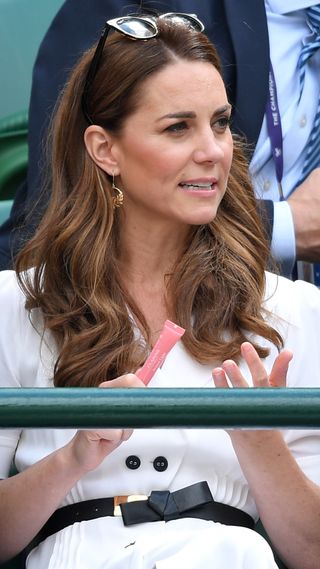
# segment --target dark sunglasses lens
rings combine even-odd
[[[176,13],[168,13],[162,15],[163,19],[168,19],[174,23],[178,25],[183,25],[187,26],[191,29],[201,32],[204,31],[204,26],[200,20],[196,16],[192,14]]]
[[[137,39],[147,39],[156,36],[156,29],[153,23],[145,19],[139,18],[129,17],[127,18],[122,18],[117,20],[116,25],[112,25],[114,27],[123,33]]]

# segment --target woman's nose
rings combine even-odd
[[[216,138],[214,134],[210,128],[210,132],[202,133],[198,138],[196,143],[196,147],[194,151],[194,158],[195,162],[199,163],[206,162],[215,163],[223,159],[224,155],[224,151],[220,140]]]

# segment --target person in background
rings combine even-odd
[[[51,194],[48,208],[33,239],[21,250],[15,270],[0,273],[0,387],[146,387],[138,375],[167,318],[186,330],[150,383],[151,387],[198,387],[227,388],[319,386],[320,364],[318,344],[320,320],[320,291],[309,283],[291,281],[265,271],[270,250],[260,220],[241,142],[230,131],[231,106],[226,93],[217,52],[204,33],[201,21],[195,15],[167,13],[157,18],[128,16],[108,20],[99,43],[83,55],[69,78],[55,114],[50,136]],[[26,430],[4,430],[0,436],[0,560],[8,559],[36,538],[27,560],[27,569],[61,568],[131,569],[212,569],[276,569],[272,548],[253,528],[260,516],[274,546],[290,569],[317,569],[320,555],[319,532],[320,506],[320,433],[311,430],[271,431],[202,429],[150,430]],[[7,478],[13,459],[19,474]],[[117,518],[115,507],[120,501],[122,515]],[[133,494],[140,498],[133,504],[128,499]]]
[[[236,3],[231,0],[208,0],[200,3],[193,0],[155,2],[130,2],[133,13],[141,8],[196,12],[205,23],[208,36],[215,43],[222,61],[224,77],[229,99],[233,106],[232,130],[245,136],[252,153],[251,172],[257,196],[263,198],[262,210],[270,236],[272,252],[284,274],[291,274],[295,258],[305,262],[318,262],[320,257],[319,163],[313,163],[309,174],[304,170],[307,150],[319,98],[319,53],[316,42],[310,53],[299,56],[305,43],[317,38],[317,34],[309,24],[308,7],[317,7],[317,2],[300,0],[288,3],[283,0],[246,0]],[[116,15],[129,5],[120,1],[93,0],[89,3],[67,0],[59,11],[40,48],[34,71],[29,118],[29,159],[28,178],[17,193],[11,219],[0,229],[0,268],[12,266],[11,250],[20,248],[21,242],[33,234],[47,202],[48,195],[40,192],[43,161],[43,137],[54,105],[68,73],[78,55],[93,42],[105,19]],[[269,79],[272,61],[274,83],[272,105],[277,94],[277,116],[281,119],[275,133],[276,143],[272,145],[265,112],[270,103]],[[317,266],[314,275],[299,271],[299,276],[318,282],[319,274]],[[283,166],[280,157],[272,158],[283,151]],[[313,137],[319,140],[319,135],[315,133]]]

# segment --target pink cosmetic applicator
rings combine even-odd
[[[166,357],[170,351],[183,335],[186,330],[180,327],[169,320],[166,320],[162,330],[158,339],[152,350],[144,364],[135,374],[147,385],[157,370],[163,363]]]

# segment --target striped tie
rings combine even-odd
[[[311,38],[310,42],[303,46],[298,62],[300,82],[300,95],[301,95],[304,84],[306,65],[309,60],[320,47],[320,5],[319,5],[305,9],[306,12],[308,23],[313,33],[313,37]],[[320,96],[319,98],[318,105],[313,125],[308,142],[308,144],[300,182],[304,180],[312,170],[320,165]]]

